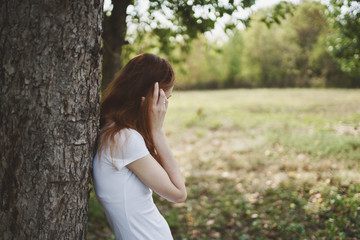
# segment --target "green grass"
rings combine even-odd
[[[282,89],[257,89],[255,90],[233,90],[174,92],[170,102],[165,124],[168,139],[185,177],[188,191],[188,200],[183,204],[172,204],[154,194],[157,206],[169,223],[175,239],[360,239],[360,94],[360,90]],[[96,200],[92,197],[90,202],[89,217],[89,239],[113,239],[102,211]]]

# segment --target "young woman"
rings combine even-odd
[[[168,145],[163,129],[163,123],[174,84],[174,72],[168,61],[152,54],[141,54],[132,59],[119,73],[104,92],[101,102],[100,132],[98,138],[97,153],[93,161],[93,176],[95,192],[104,208],[107,218],[117,239],[130,240],[143,239],[164,240],[173,239],[167,222],[159,212],[153,201],[152,190],[171,202],[184,202],[187,196],[185,185],[176,161]]]

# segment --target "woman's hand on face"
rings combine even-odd
[[[163,124],[165,117],[168,105],[168,101],[165,92],[161,89],[159,89],[159,85],[157,81],[154,86],[153,99],[152,98],[151,109],[150,117],[151,121],[151,125],[153,134],[160,133],[163,129]]]

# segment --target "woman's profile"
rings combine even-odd
[[[152,191],[172,202],[184,202],[187,196],[185,185],[180,170],[167,142],[163,128],[163,124],[168,105],[168,99],[172,93],[175,78],[173,70],[169,62],[153,54],[142,54],[133,58],[122,69],[106,89],[101,100],[100,132],[97,141],[97,152],[93,162],[93,181],[96,194],[104,209],[110,225],[117,239],[131,240],[138,239],[168,240],[173,239],[168,224],[153,202]]]

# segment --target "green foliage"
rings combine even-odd
[[[200,88],[219,88],[224,87],[225,83],[226,74],[227,62],[224,63],[222,50],[214,44],[209,43],[204,37],[199,37],[199,39],[194,41],[192,47],[194,51],[191,51],[187,57],[186,62],[175,66],[176,74],[177,88],[184,89],[193,87]]]
[[[189,52],[192,40],[198,38],[198,36],[206,32],[213,30],[217,21],[225,16],[230,16],[227,21],[223,23],[225,32],[235,29],[240,25],[249,26],[251,18],[241,17],[239,13],[255,4],[255,0],[225,1],[205,1],[201,0],[181,1],[151,0],[147,4],[136,1],[130,2],[131,13],[129,13],[127,22],[130,22],[136,26],[136,31],[128,32],[126,38],[131,40],[133,46],[122,46],[128,49],[124,52],[125,60],[128,59],[129,50],[132,49],[131,53],[138,53],[145,49],[137,47],[137,43],[143,44],[143,35],[156,39],[159,54],[165,54],[167,58],[175,62],[181,62],[184,60],[183,56]],[[284,19],[288,14],[292,14],[294,5],[281,0],[262,20],[265,23],[269,26],[274,22],[279,24],[279,19]],[[120,4],[116,0],[113,4]]]
[[[360,10],[358,1],[345,1],[333,0],[327,5],[312,1],[304,1],[297,5],[283,1],[271,8],[258,11],[254,13],[248,18],[230,17],[231,21],[225,23],[224,29],[229,36],[229,41],[221,43],[206,39],[203,34],[214,28],[215,22],[225,15],[234,15],[241,8],[246,8],[253,5],[255,1],[243,1],[237,2],[231,1],[227,4],[217,1],[169,1],[157,0],[142,5],[137,1],[132,2],[127,21],[132,23],[132,29],[136,25],[136,30],[129,31],[126,38],[132,43],[123,46],[122,56],[125,63],[139,52],[151,52],[167,58],[175,65],[178,87],[182,89],[189,89],[194,88],[203,89],[245,87],[359,87],[360,81],[360,61],[359,18]],[[244,24],[249,27],[240,30]],[[344,7],[350,9],[345,12]]]
[[[289,87],[296,86],[296,75],[299,70],[296,66],[296,57],[299,56],[300,49],[292,39],[293,28],[285,28],[284,26],[274,25],[269,29],[260,22],[254,22],[251,27],[244,32],[245,46],[244,54],[242,55],[243,69],[241,76],[247,82],[252,82],[252,87]],[[259,12],[257,17],[261,18],[264,13],[265,12]]]
[[[182,55],[188,53],[190,44],[192,40],[197,38],[201,34],[212,30],[218,20],[226,15],[231,16],[231,20],[225,23],[224,30],[232,29],[241,23],[246,24],[249,20],[245,18],[239,18],[235,13],[252,6],[255,2],[254,0],[229,1],[225,2],[219,1],[205,1],[201,0],[179,1],[152,0],[147,4],[149,5],[135,1],[131,6],[133,11],[129,15],[129,22],[137,26],[136,32],[128,34],[128,38],[135,42],[139,42],[143,35],[148,35],[157,40],[160,54],[166,54],[168,59],[177,62],[183,60]],[[145,6],[146,13],[143,12]],[[140,52],[138,48],[135,52]]]
[[[295,6],[294,4],[285,1],[281,1],[281,2],[277,4],[272,8],[271,12],[268,12],[265,16],[261,18],[261,21],[265,23],[268,28],[270,28],[274,23],[279,24],[282,22],[280,21],[286,19],[287,15],[293,15],[293,13]]]
[[[224,87],[248,87],[250,84],[240,80],[240,76],[242,69],[242,65],[240,56],[244,55],[243,54],[244,48],[244,40],[242,34],[238,31],[236,31],[229,41],[224,47],[223,54],[227,58],[223,60],[226,64],[224,68],[226,72]]]
[[[296,6],[291,8],[291,15],[287,14],[287,18],[282,20],[281,25],[271,23],[271,28],[267,28],[263,22],[268,15],[281,17],[286,15],[272,13],[278,8],[265,9],[257,12],[251,16],[252,20],[250,27],[244,30],[238,30],[233,32],[228,41],[220,45],[216,42],[211,42],[205,38],[201,38],[193,43],[191,52],[184,63],[176,66],[178,85],[180,89],[197,88],[223,88],[246,87],[355,87],[360,75],[354,75],[343,71],[337,59],[329,51],[329,37],[338,34],[338,30],[330,27],[328,21],[327,7],[317,2],[306,1]],[[356,51],[352,51],[350,47],[349,51],[356,55]],[[342,42],[342,37],[337,39]]]
[[[246,32],[249,42],[246,46],[247,51],[244,57],[244,61],[247,62],[248,70],[244,73],[244,77],[250,79],[256,79],[255,86],[275,87],[321,87],[332,86],[331,82],[334,78],[338,81],[347,77],[341,72],[335,61],[330,58],[327,52],[327,48],[324,42],[329,31],[328,25],[324,16],[325,7],[318,3],[304,2],[297,7],[292,16],[283,21],[281,26],[275,24],[271,29],[267,30],[259,24],[255,24]],[[342,81],[342,86],[347,86],[346,81]]]
[[[331,25],[335,30],[329,39],[329,43],[330,53],[339,61],[342,70],[348,73],[354,78],[351,85],[356,86],[360,86],[360,34],[359,36],[360,28],[360,5],[359,1],[351,0],[346,1],[334,0],[330,0],[331,8],[329,8],[328,15],[329,21]]]
[[[356,239],[360,234],[360,207],[359,123],[358,104],[360,100],[360,90],[310,89],[232,89],[234,90],[174,92],[169,104],[165,127],[169,142],[185,176],[188,193],[188,200],[182,204],[172,204],[154,194],[157,206],[168,222],[174,235],[174,239],[341,239]],[[92,194],[89,212],[89,239],[112,239],[99,205]]]

